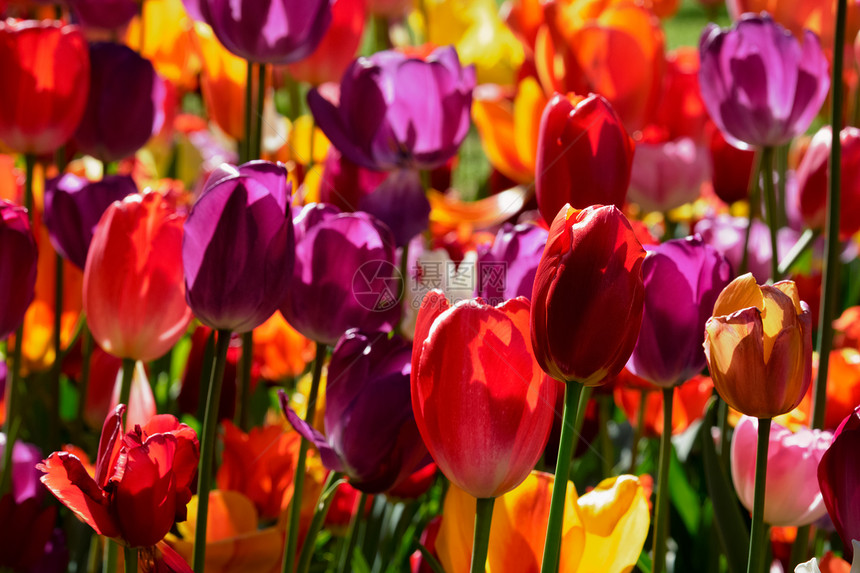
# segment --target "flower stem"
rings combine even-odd
[[[738,274],[740,275],[747,272],[749,256],[749,243],[754,220],[757,214],[760,200],[760,187],[759,183],[762,161],[761,152],[757,150],[754,156],[754,163],[748,187],[748,202],[749,206],[748,219],[748,224],[745,233],[742,258]]]
[[[124,567],[125,573],[138,573],[138,548],[134,548],[125,546],[124,549]]]
[[[754,498],[747,573],[762,573],[763,569],[762,559],[766,542],[765,532],[766,528],[763,519],[767,463],[767,459],[771,422],[771,418],[759,418],[758,423],[758,434],[756,459]]]
[[[256,103],[254,122],[255,126],[253,138],[253,146],[249,160],[261,159],[262,155],[262,142],[263,136],[262,132],[263,118],[263,110],[265,101],[266,75],[266,63],[258,63],[257,68]]]
[[[115,573],[117,568],[118,545],[113,539],[105,538],[105,542],[103,560],[103,573]]]
[[[130,391],[136,363],[135,359],[127,358],[122,359],[122,373],[121,388],[119,398],[119,404],[123,404],[129,406]]]
[[[839,255],[840,248],[839,233],[841,190],[841,144],[840,133],[842,125],[843,91],[843,68],[846,10],[847,0],[837,0],[832,73],[832,107],[831,128],[832,134],[827,198],[825,257],[822,282],[822,296],[819,317],[819,332],[818,345],[819,365],[814,384],[813,399],[812,427],[816,429],[823,428],[825,411],[826,390],[830,351],[832,346],[833,334],[832,322],[837,298],[840,266]]]
[[[771,278],[774,283],[780,280],[779,265],[779,257],[777,247],[777,236],[779,224],[779,220],[776,203],[776,193],[773,178],[773,170],[774,148],[770,147],[765,147],[762,151],[762,169],[764,176],[764,191],[766,206],[766,219],[770,231],[771,253]]]
[[[244,108],[244,127],[243,140],[240,144],[240,163],[247,163],[251,158],[251,154],[253,149],[252,116],[253,88],[253,61],[247,60]]]
[[[220,397],[231,334],[230,330],[218,330],[217,337],[215,358],[208,390],[200,444],[201,450],[198,471],[198,508],[193,553],[193,570],[197,573],[203,573],[205,566],[206,540],[209,494],[211,487],[213,458],[215,446],[215,437],[218,420]]]
[[[792,545],[789,562],[790,568],[792,568],[801,563],[807,560],[809,535],[810,536],[811,525],[803,525],[805,526],[798,527],[795,540]]]
[[[644,390],[640,390],[640,401],[637,414],[636,429],[635,427],[631,449],[631,459],[628,473],[634,474],[637,466],[637,461],[639,444],[643,435],[643,428],[645,421],[645,417],[647,405],[647,399],[648,393]]]
[[[298,536],[307,454],[309,444],[307,440],[302,437],[297,463],[295,468],[294,487],[293,497],[290,506],[290,514],[284,558],[282,565],[282,573],[292,573],[295,569],[295,560],[297,548]],[[317,348],[310,392],[305,417],[305,422],[312,423],[316,409],[316,404],[323,364],[327,350],[326,344],[317,343]]]
[[[63,307],[64,273],[63,259],[59,254],[55,254],[55,285],[53,339],[55,355],[51,373],[48,384],[51,398],[50,406],[50,437],[51,443],[59,443],[60,404],[60,380],[63,356],[62,349],[62,313]]]
[[[818,237],[820,233],[818,230],[806,229],[791,249],[781,260],[779,264],[779,275],[783,276],[787,274],[791,268],[813,243]]]
[[[653,573],[660,573],[665,570],[666,552],[666,541],[669,530],[668,524],[669,520],[669,470],[672,451],[672,444],[671,440],[674,387],[663,388],[663,426],[660,444],[659,461],[658,487],[655,507],[653,555]]]
[[[242,334],[242,348],[240,373],[238,389],[238,396],[234,418],[235,425],[244,431],[248,431],[248,423],[250,408],[250,387],[251,373],[253,361],[253,330]]]
[[[486,563],[487,559],[493,511],[495,498],[478,498],[476,501],[476,512],[471,563],[471,573],[484,573],[486,569]]]
[[[314,552],[317,537],[323,525],[328,512],[334,498],[335,490],[343,475],[341,472],[333,472],[332,470],[329,474],[323,487],[317,502],[312,520],[301,551],[299,557],[298,573],[307,573],[310,566],[310,562]]]
[[[350,566],[357,541],[357,535],[360,524],[364,517],[364,511],[368,496],[366,492],[361,492],[354,514],[350,522],[346,542],[341,553],[338,568],[339,573],[346,573],[350,570]]]
[[[613,476],[614,458],[614,453],[611,439],[609,433],[609,423],[611,419],[611,411],[610,396],[601,396],[598,398],[599,412],[599,435],[601,451],[601,461],[603,476],[604,478]]]
[[[576,439],[575,420],[577,407],[581,400],[581,396],[585,387],[577,382],[566,382],[565,387],[565,397],[559,448],[547,527],[547,531],[542,560],[541,573],[554,573],[558,570],[560,554],[564,508],[569,472]]]

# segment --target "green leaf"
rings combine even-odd
[[[651,573],[653,568],[652,559],[644,549],[640,554],[636,566],[642,573]]]
[[[352,569],[353,573],[371,573],[370,567],[361,551],[359,547],[356,547],[354,552],[351,564]]]
[[[713,504],[715,526],[727,561],[729,573],[745,573],[749,546],[749,532],[745,521],[739,509],[737,499],[732,486],[718,458],[710,430],[714,421],[714,401],[709,408],[702,429],[703,455],[708,492]]]
[[[684,466],[680,462],[673,448],[670,462],[669,483],[670,498],[675,508],[678,512],[690,534],[694,536],[698,534],[701,518],[701,504],[698,494],[688,481]]]
[[[442,566],[439,562],[425,546],[420,543],[416,543],[417,548],[421,553],[423,557],[430,567],[434,573],[445,573],[445,572]],[[646,573],[650,573],[650,570]]]

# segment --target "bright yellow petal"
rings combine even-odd
[[[472,111],[472,116],[481,138],[483,148],[490,162],[494,167],[508,178],[521,183],[526,183],[534,178],[534,166],[530,168],[520,160],[517,150],[513,111],[509,103],[501,99],[476,97],[473,102]]]
[[[763,311],[765,307],[764,297],[751,272],[736,278],[730,283],[725,288],[718,297],[713,310],[713,316],[723,316],[731,314],[744,308],[755,307]]]
[[[532,77],[528,77],[519,83],[517,94],[514,101],[514,125],[515,133],[514,140],[521,163],[533,173],[535,169],[537,153],[537,147],[541,117],[548,101],[537,80]]]

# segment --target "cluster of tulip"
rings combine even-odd
[[[0,0],[0,356],[0,572],[443,572],[859,572],[860,547],[860,127],[860,4],[837,0],[731,0],[729,22],[719,0],[684,5],[674,0],[337,0]],[[700,44],[671,49],[672,31],[693,30]]]

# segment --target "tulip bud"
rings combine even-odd
[[[539,363],[546,373],[559,380],[579,382],[587,386],[597,386],[607,377],[617,375],[626,363],[636,343],[642,321],[645,289],[641,272],[645,252],[623,214],[613,206],[593,206],[579,211],[566,204],[558,214],[552,224],[544,253],[537,270],[532,296],[531,339]]]
[[[5,339],[21,325],[26,311],[35,296],[38,251],[30,226],[26,209],[0,199],[0,280],[0,340]]]
[[[538,206],[545,221],[551,223],[565,203],[579,209],[594,205],[614,205],[619,208],[624,204],[630,179],[635,144],[610,104],[600,95],[592,94],[584,98],[556,94],[549,102],[544,110],[539,131],[535,182]]]
[[[714,306],[713,316],[707,321],[704,348],[711,375],[718,393],[730,406],[744,414],[759,418],[770,418],[789,412],[800,403],[811,382],[812,348],[810,311],[805,302],[800,301],[796,286],[793,281],[781,281],[772,285],[758,286],[752,274],[748,273],[733,280],[720,294]]]
[[[813,229],[824,229],[825,220],[828,180],[828,165],[831,149],[832,131],[829,125],[819,130],[813,138],[797,170],[800,210],[806,224]],[[839,232],[842,238],[850,237],[860,229],[860,129],[849,126],[840,131],[841,151],[841,183]]]
[[[708,112],[730,143],[740,147],[752,146],[769,147],[783,145],[807,129],[826,98],[830,85],[827,60],[816,35],[808,30],[804,30],[802,46],[790,33],[767,14],[744,14],[729,31],[711,23],[702,33],[699,48],[701,62],[699,76],[701,94]]]
[[[193,17],[201,16],[211,27],[221,43],[234,54],[248,61],[282,64],[298,61],[312,54],[330,25],[333,0],[304,0],[300,2],[283,0],[196,0],[193,12],[188,5],[193,3],[186,0],[186,7]]]
[[[441,291],[432,291],[424,300],[418,316],[412,356],[412,404],[418,429],[437,465],[450,481],[477,498],[497,497],[513,489],[525,479],[542,454],[551,428],[558,384],[544,375],[536,362],[528,332],[529,301],[521,296],[494,307],[485,305],[481,299],[467,300],[451,306]]]
[[[188,304],[202,323],[214,329],[248,332],[265,322],[278,308],[286,293],[294,263],[294,233],[289,205],[291,188],[284,165],[254,160],[237,168],[224,164],[212,174],[188,217],[182,249]]]
[[[150,192],[143,195],[132,195],[110,206],[101,218],[92,240],[84,269],[83,304],[89,326],[95,340],[103,349],[117,357],[146,361],[154,360],[169,350],[184,333],[191,318],[191,311],[185,302],[181,253],[183,216],[158,193]]]
[[[530,299],[537,269],[547,241],[548,234],[547,230],[536,224],[511,225],[506,222],[498,232],[491,247],[479,252],[477,264],[477,294],[492,304],[497,304],[520,295]]]
[[[89,51],[91,66],[89,95],[85,111],[74,137],[75,142],[81,151],[105,162],[112,162],[133,154],[148,142],[151,136],[159,132],[165,121],[163,109],[166,92],[164,81],[155,71],[151,63],[126,46],[106,42],[92,44]]]
[[[776,526],[801,526],[811,524],[825,515],[826,510],[817,479],[818,466],[821,459],[831,442],[832,436],[830,432],[809,429],[801,425],[795,433],[776,423],[772,423],[770,430],[767,473],[765,489],[764,522]],[[739,498],[746,508],[752,512],[754,498],[756,445],[758,429],[758,420],[744,415],[733,431],[731,446],[731,474]]]
[[[68,141],[80,121],[86,105],[90,71],[86,40],[75,26],[62,26],[59,22],[0,20],[0,75],[3,79],[4,88],[0,92],[0,140],[19,153],[42,154],[53,152]]]
[[[50,235],[51,243],[60,254],[80,269],[84,268],[89,248],[94,232],[103,213],[115,201],[121,201],[127,196],[137,192],[137,187],[133,179],[126,175],[109,175],[100,181],[91,182],[84,178],[69,173],[46,182],[44,205],[44,221]]]
[[[731,268],[725,257],[712,247],[705,244],[699,236],[671,240],[649,249],[642,267],[645,290],[644,314],[638,340],[627,366],[632,373],[662,387],[670,387],[684,382],[701,371],[706,362],[701,343],[701,334],[707,320],[712,314],[717,297],[731,279]]]

